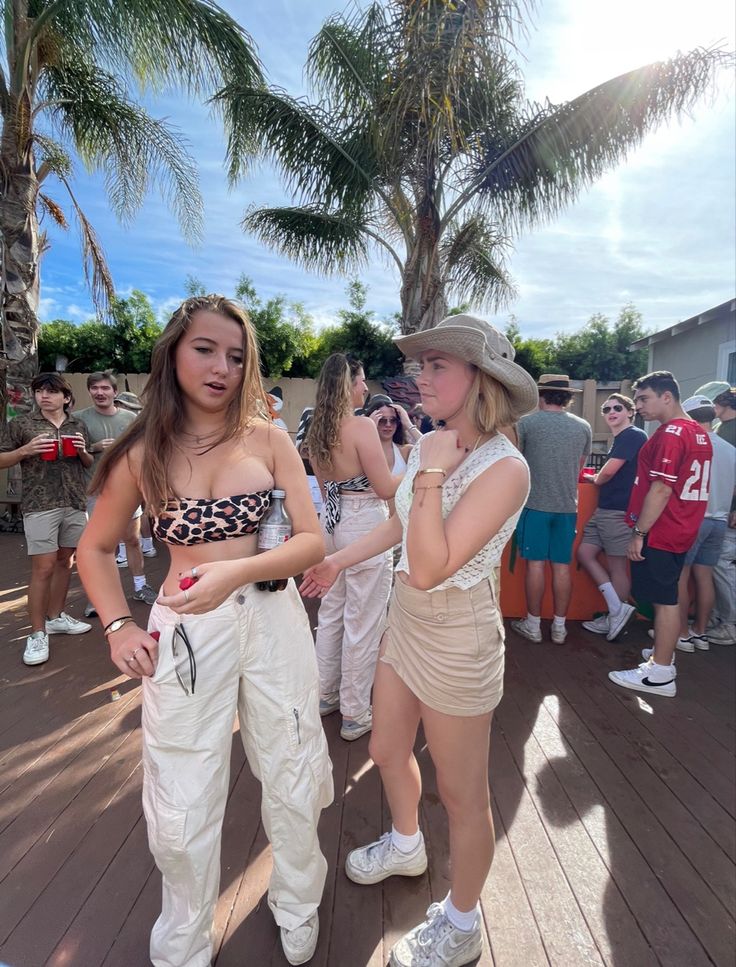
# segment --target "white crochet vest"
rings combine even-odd
[[[442,492],[442,518],[446,519],[464,492],[477,476],[500,459],[511,456],[526,464],[523,456],[503,434],[499,433],[465,458],[465,459],[445,480]],[[494,568],[500,564],[504,547],[512,534],[521,513],[521,509],[502,525],[500,529],[476,555],[454,574],[431,590],[435,591],[451,587],[466,589],[491,576]],[[395,570],[410,573],[407,546],[407,531],[409,514],[413,497],[412,484],[420,463],[421,440],[411,451],[405,475],[395,495],[395,507],[403,527],[401,555]],[[527,482],[522,508],[528,498],[529,486]]]

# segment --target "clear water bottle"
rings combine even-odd
[[[257,547],[259,552],[270,550],[279,546],[290,539],[292,532],[292,523],[285,509],[284,503],[286,491],[275,489],[271,491],[271,506],[260,522]],[[256,586],[259,590],[272,592],[284,590],[287,586],[288,580],[287,578],[256,582]]]

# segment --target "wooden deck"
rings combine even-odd
[[[734,647],[678,656],[678,698],[653,700],[615,688],[605,678],[609,668],[630,666],[647,638],[638,625],[622,644],[611,645],[574,625],[566,647],[532,645],[509,635],[506,694],[494,721],[491,775],[498,842],[495,863],[482,900],[487,944],[478,965],[504,967],[611,965],[618,967],[733,965],[736,839],[734,833]],[[24,607],[28,571],[22,536],[2,535],[0,543],[0,962],[8,967],[142,967],[148,963],[147,938],[160,904],[160,883],[147,848],[140,802],[140,688],[114,675],[99,628],[82,637],[52,637],[52,660],[34,671],[19,661],[28,627]],[[362,888],[349,882],[342,871],[346,851],[384,831],[387,821],[378,774],[367,757],[367,738],[350,745],[338,738],[338,715],[326,720],[335,773],[336,802],[322,814],[321,835],[330,870],[320,914],[322,929],[314,967],[383,967],[395,939],[421,919],[430,898],[447,892],[447,829],[424,746],[417,744],[425,779],[422,820],[431,862],[425,877]],[[264,899],[271,860],[259,817],[259,793],[236,734],[233,741],[230,795],[224,830],[221,894],[216,916],[216,967],[284,967],[276,931]],[[68,610],[80,617],[84,598],[75,576]],[[160,576],[166,552],[147,564],[152,578]],[[118,687],[122,697],[111,702],[111,689]]]

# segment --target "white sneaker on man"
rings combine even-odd
[[[463,967],[475,961],[481,955],[483,944],[479,915],[473,929],[468,931],[460,930],[450,922],[441,904],[434,903],[428,908],[426,920],[408,933],[392,948],[390,962],[391,967]]]
[[[631,620],[635,617],[636,611],[635,607],[626,603],[622,603],[619,611],[614,614],[609,614],[609,629],[607,636],[607,641],[614,641],[625,629]]]
[[[39,665],[49,660],[49,641],[46,633],[39,631],[33,633],[27,637],[26,645],[22,659],[24,663],[29,666]]]
[[[119,555],[117,555],[115,560],[118,567],[120,568],[124,568],[128,567],[127,557],[123,557]]]
[[[542,637],[541,628],[534,628],[528,623],[526,618],[511,621],[511,627],[516,633],[535,643],[541,643]]]
[[[427,856],[423,836],[415,849],[406,854],[395,847],[390,832],[381,836],[379,840],[350,852],[346,860],[346,875],[354,882],[364,885],[375,884],[393,875],[408,876],[421,876],[427,869]]]
[[[706,637],[710,643],[720,645],[736,645],[736,625],[724,622],[715,626],[706,632]]]
[[[47,618],[45,624],[46,634],[65,634],[76,635],[85,633],[91,630],[92,626],[86,622],[78,621],[62,611],[56,618],[51,619]]]
[[[157,557],[157,549],[153,546],[148,547],[144,548],[141,546],[142,555],[149,558],[153,558]]]
[[[687,636],[678,638],[676,646],[677,650],[688,653],[694,653],[696,649],[706,651],[710,649],[710,645],[708,639],[705,635],[700,635],[694,632],[692,628],[689,628]]]
[[[622,687],[655,695],[660,695],[668,697],[676,697],[676,667],[672,664],[669,670],[671,677],[667,679],[657,680],[661,674],[653,669],[657,668],[651,658],[636,668],[609,672],[609,680]]]
[[[607,635],[610,627],[608,614],[603,614],[596,618],[589,621],[582,622],[582,628],[595,634]]]
[[[318,913],[316,912],[302,924],[295,928],[291,929],[280,927],[280,937],[283,951],[289,965],[301,965],[308,962],[314,954],[319,936],[319,924]]]
[[[356,719],[352,719],[343,717],[340,732],[341,737],[346,741],[354,741],[372,730],[372,710],[370,707],[363,715]]]

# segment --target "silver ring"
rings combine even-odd
[[[191,570],[191,575],[196,578],[198,575],[197,567],[192,567]]]
[[[138,651],[140,651],[142,646],[139,646],[139,647],[135,649],[131,656],[130,661],[136,660],[135,659]]]
[[[124,659],[129,665],[134,660],[134,655],[127,657]]]
[[[189,601],[189,593],[187,589],[185,589],[183,593],[184,593],[185,601],[187,604]]]

